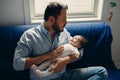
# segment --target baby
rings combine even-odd
[[[72,36],[69,40],[69,43],[67,44],[62,45],[64,46],[64,50],[62,54],[56,58],[64,57],[70,55],[74,53],[80,54],[78,50],[78,48],[84,47],[83,46],[87,41],[83,36],[77,35],[73,37]],[[50,75],[55,71],[50,71],[52,72],[48,71],[55,66],[50,64],[50,60],[49,60],[45,62],[40,64],[41,65],[37,66],[33,64],[31,67],[31,68],[38,76],[43,77]]]

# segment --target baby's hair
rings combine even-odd
[[[87,42],[87,41],[83,36],[79,35],[77,36],[80,36],[82,40],[78,40],[80,41],[80,45],[83,47]]]

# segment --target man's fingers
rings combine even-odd
[[[57,48],[56,51],[58,53],[59,53],[65,49],[63,48],[65,47],[61,46]]]
[[[60,46],[55,50],[54,51],[55,56],[57,56],[61,55],[63,50],[64,50],[64,47],[62,46]]]
[[[54,68],[51,68],[50,70],[49,68],[49,72],[54,71]]]
[[[53,64],[57,62],[57,60],[53,59],[55,60],[51,60],[50,63]]]
[[[55,55],[57,56],[61,55],[63,50],[64,50],[64,47],[60,47],[60,48],[55,50]]]
[[[50,61],[51,65],[51,69],[49,69],[49,72],[54,71],[56,67],[55,68],[57,60],[52,60]]]
[[[79,56],[79,55],[75,53],[71,55],[70,55],[72,59],[76,60]]]

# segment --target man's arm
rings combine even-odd
[[[19,52],[16,51],[15,55],[14,56],[13,65],[16,71],[17,70],[29,69],[31,66],[32,65],[34,64],[37,65],[41,63],[46,60],[52,59],[56,57],[57,57],[63,53],[61,52],[65,49],[64,48],[63,46],[59,46],[58,48],[52,51],[39,56],[33,57],[25,57],[21,56]]]
[[[52,59],[56,57],[57,57],[63,53],[61,52],[65,49],[64,48],[63,46],[59,46],[58,48],[54,50],[43,55],[42,55],[35,57],[28,57],[26,58],[25,67],[27,69],[31,67],[31,65],[35,64],[36,65],[40,64],[41,63],[46,60]]]
[[[67,56],[66,56],[62,58],[57,58],[51,61],[51,64],[56,64],[53,66],[56,66],[48,71],[54,71],[56,73],[62,71],[65,67],[66,65],[78,59],[78,54],[74,53],[74,54]]]

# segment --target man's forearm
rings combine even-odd
[[[31,66],[32,65],[34,64],[37,65],[43,62],[44,61],[49,59],[49,55],[47,54],[43,55],[42,55],[35,57],[28,57],[26,58],[25,67],[27,69],[29,69]]]
[[[78,59],[78,55],[76,54],[72,54],[74,55],[70,55],[63,58],[63,61],[67,64],[71,63],[72,62],[73,62]]]
[[[35,64],[36,65],[37,65],[47,60],[52,59],[56,57],[57,57],[62,54],[61,52],[63,51],[63,47],[61,47],[57,48],[57,49],[52,51],[39,56],[35,57],[28,57],[26,58],[25,67],[27,69],[31,67],[31,65]]]

